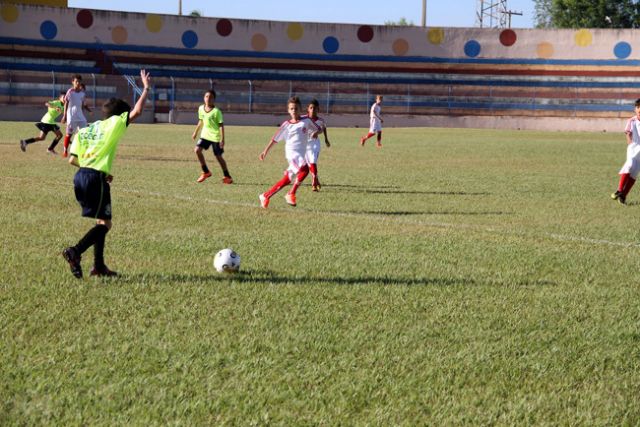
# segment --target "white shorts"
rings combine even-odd
[[[319,156],[321,147],[320,139],[316,138],[307,142],[306,149],[305,157],[308,164],[317,164]]]
[[[305,153],[298,150],[285,150],[286,158],[288,162],[288,166],[287,171],[289,173],[290,177],[298,173],[301,168],[307,165],[307,161],[305,157]]]
[[[374,133],[381,132],[382,130],[382,126],[381,121],[377,118],[371,118],[370,121],[370,127],[369,131],[370,133]]]
[[[87,126],[87,121],[85,120],[73,120],[69,122],[68,121],[66,128],[66,134],[68,135],[72,135],[78,130],[83,128]]]
[[[627,159],[620,171],[619,174],[624,174],[628,173],[631,177],[635,179],[639,175],[640,171],[640,144],[632,143],[627,146]]]

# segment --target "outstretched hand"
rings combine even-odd
[[[146,70],[141,68],[140,75],[144,88],[148,89],[150,86],[151,80],[150,73],[146,72]]]

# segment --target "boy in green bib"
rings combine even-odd
[[[40,122],[36,123],[35,125],[40,131],[38,136],[24,140],[20,140],[20,147],[23,152],[25,152],[28,144],[44,140],[49,132],[55,132],[56,137],[48,148],[47,152],[55,155],[56,153],[54,149],[62,137],[59,126],[56,123],[57,118],[62,114],[64,107],[64,98],[65,94],[63,91],[57,99],[52,100],[45,103],[48,112],[42,117]]]
[[[113,276],[118,275],[105,265],[103,255],[106,235],[112,227],[112,216],[110,186],[112,180],[111,169],[117,147],[129,124],[142,114],[149,90],[150,80],[149,74],[145,70],[141,70],[140,74],[144,88],[132,111],[128,103],[121,99],[112,98],[104,104],[102,108],[105,118],[79,130],[71,145],[69,163],[79,168],[74,177],[74,189],[76,198],[82,208],[82,216],[96,219],[96,225],[88,231],[76,245],[63,250],[62,255],[69,264],[74,277],[82,279],[81,256],[89,247],[94,246],[94,263],[90,276]]]
[[[225,136],[223,118],[221,110],[215,106],[216,92],[211,89],[204,93],[204,104],[199,107],[198,112],[198,123],[196,128],[192,135],[192,139],[195,141],[201,129],[200,137],[194,149],[201,166],[202,172],[196,182],[202,182],[213,175],[208,168],[202,151],[207,149],[211,146],[214,154],[223,172],[223,178],[222,182],[225,184],[232,184],[233,182],[228,170],[226,162],[223,157],[225,141]]]

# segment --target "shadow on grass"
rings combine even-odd
[[[118,158],[124,160],[147,161],[171,162],[176,162],[193,163],[193,159],[182,158],[172,157],[147,156],[137,155],[118,155]]]
[[[512,215],[512,212],[492,211],[479,212],[441,211],[328,211],[334,213],[360,215],[370,215],[393,216],[429,215],[449,215],[472,216],[492,215],[496,216],[503,215]]]
[[[228,282],[278,284],[311,285],[315,284],[324,285],[374,285],[397,286],[475,286],[480,285],[503,286],[555,286],[556,283],[546,280],[520,280],[512,283],[482,282],[472,278],[405,277],[379,276],[345,277],[329,277],[281,275],[271,271],[263,270],[244,270],[234,274],[192,274],[172,273],[168,274],[150,273],[125,274],[116,279],[110,279],[122,283],[148,283],[171,284],[180,283],[184,284],[193,283]]]

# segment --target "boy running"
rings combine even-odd
[[[296,206],[296,191],[309,173],[309,167],[305,158],[307,142],[310,138],[316,138],[319,132],[319,129],[310,118],[300,118],[301,104],[299,98],[294,96],[288,100],[288,112],[290,116],[290,120],[283,122],[279,129],[267,145],[258,158],[263,161],[272,147],[279,141],[285,140],[285,153],[289,166],[284,172],[284,177],[265,193],[259,195],[261,207],[265,209],[268,207],[271,197],[284,187],[290,183],[294,175],[296,179],[291,190],[286,194],[285,199],[288,204],[292,206]]]
[[[382,104],[383,96],[381,95],[377,95],[375,101],[370,110],[370,128],[368,134],[364,136],[360,139],[360,145],[364,146],[366,140],[377,134],[377,141],[376,145],[378,148],[382,147],[381,141],[382,137],[382,126],[383,120],[381,116],[381,109],[380,105]]]
[[[56,136],[47,150],[48,153],[56,155],[56,153],[54,149],[62,137],[59,126],[56,124],[56,120],[62,113],[64,108],[63,104],[65,93],[62,91],[57,99],[46,102],[45,105],[48,109],[46,114],[42,117],[40,122],[36,123],[35,125],[40,131],[38,136],[24,140],[20,140],[20,147],[23,152],[25,152],[28,144],[44,140],[49,132],[54,132]]]
[[[79,131],[70,148],[69,163],[80,168],[74,177],[74,189],[76,198],[82,208],[82,216],[96,219],[96,225],[88,231],[76,245],[63,250],[62,255],[69,264],[74,277],[82,279],[81,256],[89,247],[94,246],[94,263],[90,276],[116,276],[116,272],[110,270],[105,264],[103,255],[106,235],[112,227],[112,215],[110,189],[111,175],[111,167],[118,144],[129,124],[142,114],[149,90],[150,80],[149,74],[145,70],[141,70],[140,74],[144,88],[140,97],[132,110],[128,103],[121,99],[112,98],[104,104],[102,109],[105,119],[97,121]]]
[[[216,93],[212,88],[204,93],[204,104],[199,107],[198,112],[198,116],[199,120],[196,128],[193,133],[192,138],[195,141],[201,129],[200,137],[194,149],[200,163],[202,170],[200,177],[196,181],[200,183],[213,175],[208,168],[202,151],[207,149],[211,146],[214,154],[223,172],[223,178],[222,183],[231,185],[233,181],[229,173],[225,159],[223,157],[225,142],[225,136],[222,111],[215,106]]]
[[[78,73],[72,77],[72,87],[67,92],[64,99],[64,111],[61,123],[66,125],[66,135],[63,144],[63,157],[67,157],[69,144],[74,133],[80,129],[87,126],[87,121],[82,110],[92,111],[89,107],[85,105],[85,93],[82,89],[82,78]]]
[[[626,198],[635,183],[637,177],[640,172],[640,99],[635,100],[635,111],[636,115],[632,117],[628,120],[625,128],[625,132],[627,143],[627,148],[626,161],[619,172],[620,178],[618,190],[611,195],[611,198],[622,204],[626,204]]]
[[[318,178],[317,165],[321,147],[320,140],[319,138],[312,138],[307,142],[306,153],[306,158],[312,178],[312,191],[316,192],[320,190],[321,186]],[[303,116],[311,119],[315,124],[324,134],[325,143],[327,147],[330,147],[330,143],[328,137],[326,123],[323,118],[318,116],[319,108],[319,103],[316,99],[312,99],[307,108],[307,116]]]

